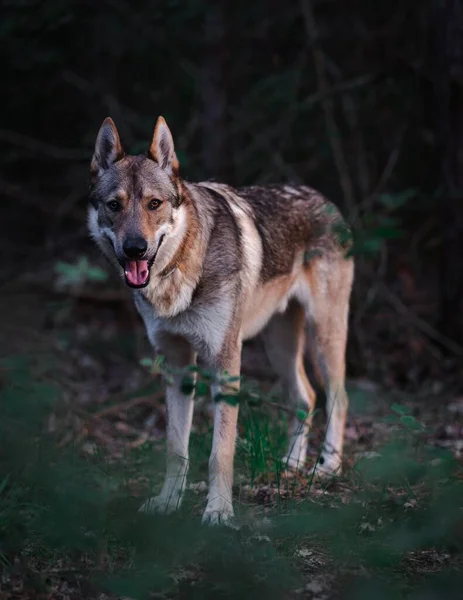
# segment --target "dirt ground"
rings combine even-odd
[[[59,447],[77,445],[81,454],[91,457],[102,451],[114,462],[147,446],[158,450],[161,464],[164,450],[165,414],[160,376],[152,374],[146,366],[146,358],[153,358],[141,322],[132,305],[129,294],[113,278],[105,285],[88,285],[65,291],[58,289],[50,265],[4,287],[0,300],[0,347],[2,356],[28,355],[40,361],[48,378],[58,383],[61,390],[60,401],[48,416],[45,429],[56,436]],[[355,487],[355,465],[359,460],[375,456],[396,428],[395,422],[387,423],[397,404],[424,427],[421,437],[425,444],[448,449],[462,464],[463,448],[463,398],[457,386],[439,380],[439,375],[444,372],[437,350],[416,350],[427,355],[427,373],[417,385],[417,375],[411,392],[409,383],[401,388],[390,385],[390,373],[394,372],[398,351],[387,354],[392,341],[386,340],[383,352],[378,354],[376,371],[385,375],[376,381],[367,375],[349,374],[348,387],[351,402],[346,431],[344,476],[328,486],[310,485],[309,471],[316,458],[323,434],[323,411],[316,415],[309,443],[308,466],[283,489],[273,475],[258,469],[252,480],[238,473],[235,494],[238,511],[241,505],[247,514],[264,514],[286,498],[307,498],[307,488],[314,502],[348,504]],[[339,571],[335,583],[328,557],[320,550],[302,546],[297,551],[302,570],[310,574],[306,586],[295,591],[295,596],[320,600],[334,596],[339,582]],[[95,591],[82,591],[82,580],[73,583],[67,578],[51,576],[51,587],[45,596],[35,596],[26,590],[23,578],[19,576],[16,593],[11,579],[7,578],[3,586],[5,599],[33,597],[64,598],[104,597]],[[243,374],[262,393],[275,392],[275,381],[258,338],[245,346],[243,357]],[[190,479],[189,488],[192,515],[199,521],[205,498],[208,448],[204,448]],[[451,562],[450,556],[433,548],[407,555],[408,570],[430,572]],[[211,423],[209,405],[205,399],[198,401],[195,417],[194,436],[209,439]],[[143,497],[146,493],[147,479],[135,473],[130,482],[131,495]],[[267,412],[277,423],[285,413],[278,407],[266,406]],[[241,422],[240,435],[246,439],[246,425]],[[408,370],[414,371],[413,358],[408,357]],[[380,318],[376,330],[386,327]],[[422,339],[422,332],[413,332],[416,339]],[[434,354],[436,365],[428,358]],[[377,340],[372,343],[377,349],[380,345]],[[365,528],[375,527],[366,521]]]

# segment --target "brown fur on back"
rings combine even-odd
[[[293,418],[286,461],[292,469],[305,463],[307,440],[315,394],[304,371],[302,356],[307,325],[315,366],[326,390],[328,421],[326,438],[317,470],[331,475],[340,469],[348,399],[344,384],[348,310],[353,277],[353,261],[349,254],[352,233],[337,208],[321,194],[306,186],[277,185],[237,188],[213,182],[189,183],[181,179],[172,137],[163,118],[159,118],[147,156],[125,157],[114,122],[107,118],[99,132],[92,164],[92,182],[89,227],[95,241],[134,289],[134,300],[153,346],[175,369],[187,367],[198,358],[217,373],[211,391],[216,398],[222,389],[226,394],[238,392],[242,342],[262,332],[269,358],[292,404],[307,409],[306,419]],[[172,511],[182,498],[188,464],[188,442],[193,411],[191,394],[182,392],[180,375],[174,375],[165,392],[169,415],[167,435],[168,460],[165,484],[159,496],[146,502],[142,510]],[[233,516],[232,500],[233,460],[238,407],[220,400],[216,405],[208,503],[203,520],[214,524]],[[139,244],[144,243],[140,258],[131,256],[128,241]],[[222,381],[224,371],[235,378],[233,384]],[[145,275],[141,280],[132,278],[139,268]]]

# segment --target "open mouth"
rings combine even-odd
[[[143,260],[127,260],[124,267],[125,280],[127,285],[133,288],[140,288],[144,287],[149,283],[150,275],[150,268],[153,261]]]
[[[129,287],[137,289],[146,287],[150,280],[150,271],[158,252],[164,238],[164,235],[162,235],[155,253],[153,257],[149,260],[126,260],[123,269],[124,267],[125,282]]]

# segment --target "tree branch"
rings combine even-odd
[[[334,161],[338,172],[340,184],[342,189],[346,206],[349,211],[353,211],[355,204],[353,186],[344,152],[342,146],[340,132],[336,123],[334,111],[334,105],[329,83],[326,74],[324,55],[318,43],[318,33],[312,9],[311,0],[301,0],[301,7],[304,19],[306,31],[311,45],[318,83],[319,93],[322,97],[322,105],[325,116],[325,122],[328,136],[332,151]]]

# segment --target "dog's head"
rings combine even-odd
[[[184,216],[182,212],[183,188],[178,172],[178,165],[171,133],[164,119],[159,117],[147,155],[125,156],[118,132],[112,119],[108,118],[103,122],[98,134],[91,166],[91,178],[89,220],[90,233],[107,256],[122,267],[127,285],[134,288],[144,288],[149,282],[151,268],[166,250],[169,245],[169,239],[179,234]]]

